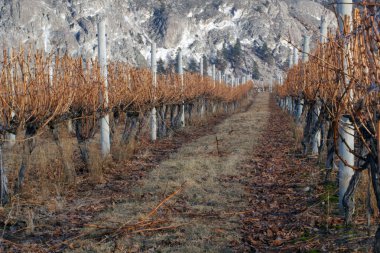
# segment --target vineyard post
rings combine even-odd
[[[100,95],[100,100],[106,110],[108,107],[108,86],[107,75],[108,77],[107,69],[106,36],[106,30],[105,19],[101,18],[98,23],[98,57],[101,73],[104,80],[104,93]],[[107,111],[102,117],[100,121],[100,127],[101,133],[100,131],[101,152],[103,157],[109,156],[110,150],[110,134],[109,115]]]
[[[289,55],[289,64],[288,68],[289,70],[293,67],[294,63],[294,61],[293,50],[290,50]],[[289,108],[287,107],[288,105],[288,96],[282,99],[282,108],[283,110]]]
[[[155,98],[156,94],[155,94],[157,86],[157,71],[156,52],[156,43],[153,42],[151,45],[151,63],[152,79],[153,99],[154,103],[155,102]],[[156,141],[157,137],[157,112],[155,107],[154,105],[151,111],[150,128],[151,132],[150,137],[151,135],[151,141]]]
[[[216,71],[215,64],[212,64],[212,77],[214,86],[215,88],[216,82]]]
[[[292,115],[295,115],[296,113],[296,102],[294,98],[289,97],[289,102],[288,100],[289,106],[289,110]],[[295,46],[293,49],[293,65],[298,65],[299,61],[298,50]]]
[[[212,76],[213,86],[215,89],[216,85],[216,71],[215,64],[212,64],[211,74]],[[212,111],[213,115],[217,110],[217,104],[216,106],[215,102],[213,102]]]
[[[295,46],[293,49],[293,65],[297,65],[299,60],[298,54],[298,50]]]
[[[280,102],[280,107],[284,110],[286,110],[288,107],[288,96],[285,96],[287,97],[281,99]],[[293,50],[290,50],[288,57],[288,63],[289,61],[288,69],[290,70],[293,66],[294,65],[293,60]],[[289,112],[290,114],[290,109]]]
[[[378,168],[380,168],[380,119],[378,119],[377,126],[377,142],[378,146],[377,149],[378,155],[377,153],[378,161]]]
[[[294,59],[292,51],[292,49],[289,54],[289,69],[291,69],[292,68],[294,64],[293,59]]]
[[[204,68],[203,70],[204,67],[203,58],[201,55],[200,62],[200,75],[203,81],[204,72]]]
[[[219,69],[218,74],[218,78],[219,84],[222,83],[222,73]]]
[[[15,95],[14,78],[14,72],[13,65],[10,69],[10,82],[12,94],[13,96]],[[9,137],[8,138],[9,144],[8,142],[9,147],[13,147],[16,142],[16,135],[12,133],[9,133],[7,137]],[[12,58],[13,52],[11,48],[8,48],[8,59],[9,59],[8,63],[11,64],[12,64]],[[14,111],[11,111],[11,117],[12,119],[16,116],[15,115]]]
[[[305,64],[307,62],[309,58],[310,48],[309,44],[310,42],[310,38],[308,35],[304,35],[303,38],[303,49],[302,60]],[[304,99],[300,96],[301,95],[300,93],[297,101],[296,115],[296,119],[297,123],[300,123],[303,110],[304,103]]]
[[[319,128],[314,134],[312,141],[312,155],[318,155],[319,153],[319,148],[321,141],[321,133]],[[326,42],[327,34],[327,24],[326,19],[324,15],[321,16],[320,35],[320,42],[322,45]],[[313,122],[317,123],[320,114],[321,106],[321,102],[317,97],[317,100],[314,106],[313,118]],[[322,54],[322,61],[324,61],[324,57]]]
[[[340,120],[339,133],[339,149],[338,151],[341,159],[343,159],[339,161],[339,205],[343,212],[343,199],[349,185],[354,172],[350,166],[354,166],[354,154],[351,153],[350,150],[354,150],[354,135],[355,133],[353,125],[349,117],[344,115]],[[344,34],[344,20],[347,16],[351,24],[352,7],[352,0],[339,0],[337,8],[338,12],[338,21],[341,33]],[[347,60],[345,54],[343,59],[344,63],[344,72],[347,73]],[[344,51],[346,52],[349,48],[345,45]],[[349,81],[347,75],[345,79],[348,85]]]
[[[184,95],[184,84],[183,67],[183,61],[182,50],[180,49],[178,53],[178,69],[177,71],[180,77],[181,89],[182,95]],[[182,103],[180,109],[180,125],[181,127],[185,127],[185,101],[182,101]]]
[[[269,83],[269,92],[272,93],[273,89],[273,77],[271,77]]]
[[[295,46],[293,49],[293,65],[298,65],[299,61],[298,49]],[[296,113],[296,102],[294,98],[290,98],[290,110],[292,115],[295,115]]]
[[[203,118],[204,118],[205,114],[206,107],[205,103],[206,105],[206,98],[202,97],[200,100],[201,105],[199,106],[201,106],[200,111],[200,117]],[[203,68],[204,68],[203,60],[203,56],[201,56],[200,61],[200,70],[201,82],[204,78],[204,72]],[[203,86],[203,81],[202,83]]]

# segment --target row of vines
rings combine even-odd
[[[337,16],[340,27],[336,33],[329,32],[326,38],[322,38],[314,51],[308,55],[310,60],[296,63],[289,69],[286,80],[283,85],[277,88],[280,105],[296,115],[300,108],[303,109],[302,117],[298,120],[299,125],[303,126],[303,138],[302,142],[304,154],[309,154],[314,152],[321,157],[326,157],[326,182],[330,180],[335,160],[339,161],[339,171],[338,175],[340,203],[347,224],[351,223],[355,205],[353,197],[356,190],[367,192],[367,187],[363,189],[357,189],[363,171],[367,171],[375,194],[378,209],[380,209],[380,171],[379,164],[380,100],[380,19],[375,5],[363,5],[358,8],[354,9],[352,17],[348,14],[344,15],[340,12]],[[376,234],[376,252],[380,251],[380,229]],[[317,149],[313,151],[313,146],[316,142]]]
[[[109,122],[113,143],[123,146],[138,138],[142,133],[142,128],[146,128],[151,108],[157,108],[158,137],[166,137],[168,133],[180,127],[181,113],[186,113],[186,120],[191,121],[196,114],[203,117],[234,108],[247,96],[252,87],[251,82],[236,86],[231,86],[225,83],[215,81],[208,77],[193,73],[158,75],[156,78],[149,69],[138,69],[124,63],[112,62],[107,65],[108,75],[107,80],[108,84],[107,88],[97,59],[84,61],[81,57],[72,57],[67,54],[50,54],[30,48],[21,48],[17,50],[5,50],[2,54],[0,77],[0,123],[1,145],[3,152],[11,152],[13,145],[23,146],[19,168],[5,168],[1,163],[1,205],[8,204],[12,195],[9,189],[13,188],[13,194],[18,194],[23,186],[37,137],[47,132],[51,133],[54,142],[58,147],[57,159],[64,160],[65,152],[62,146],[62,129],[69,132],[76,139],[81,161],[84,165],[84,171],[88,171],[91,165],[90,156],[89,145],[99,131],[99,121],[106,114],[111,116]],[[64,180],[71,181],[75,176],[75,172],[63,161]],[[18,170],[17,176],[10,180],[6,173],[11,170]],[[108,99],[102,99],[102,94],[107,94]],[[186,111],[181,110],[180,106],[185,106]],[[156,85],[152,85],[155,77]],[[116,128],[123,129],[117,132]]]

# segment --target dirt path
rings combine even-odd
[[[240,230],[242,225],[239,213],[248,209],[247,194],[242,183],[237,180],[231,180],[240,176],[239,166],[248,159],[257,143],[259,137],[266,127],[269,117],[269,93],[256,96],[252,105],[246,112],[239,113],[230,117],[215,127],[215,134],[210,134],[199,138],[179,149],[177,153],[171,155],[169,159],[165,160],[134,187],[131,196],[127,203],[116,206],[112,211],[101,215],[99,219],[109,222],[118,222],[123,221],[131,223],[140,221],[167,196],[181,188],[182,190],[166,203],[154,214],[155,220],[165,220],[170,219],[168,226],[180,227],[172,230],[164,230],[159,233],[141,233],[130,237],[119,239],[115,246],[118,250],[166,252],[228,252],[242,241]]]

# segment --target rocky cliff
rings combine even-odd
[[[289,39],[300,45],[302,33],[314,34],[314,41],[318,40],[318,28],[321,15],[326,15],[331,26],[335,26],[335,17],[332,12],[326,9],[322,1],[296,0],[203,0],[188,0],[184,1],[170,0],[155,1],[151,0],[2,0],[0,4],[0,36],[5,47],[31,44],[40,49],[66,51],[73,55],[82,55],[86,57],[96,57],[97,53],[96,24],[98,15],[107,17],[107,32],[109,56],[112,60],[124,61],[137,66],[146,66],[149,58],[150,40],[158,43],[158,57],[170,65],[174,58],[177,50],[181,48],[188,63],[199,61],[201,55],[206,55],[209,61],[217,62],[218,68],[229,74],[254,73],[256,79],[260,77],[268,80],[277,76],[277,71],[285,70],[290,49]],[[240,50],[237,60],[233,54]]]

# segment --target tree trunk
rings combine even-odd
[[[348,187],[344,195],[342,202],[345,218],[345,224],[349,226],[352,222],[352,218],[354,211],[355,206],[353,197],[359,183],[361,176],[361,171],[355,171],[355,172],[351,179]]]
[[[8,178],[7,180],[7,178],[6,171],[3,164],[3,158],[2,145],[0,145],[0,206],[2,206],[6,205],[9,201]]]
[[[114,141],[115,136],[117,136],[117,126],[119,122],[120,116],[120,112],[117,110],[116,109],[113,113],[113,116],[111,120],[110,118],[110,139],[111,145]]]
[[[78,147],[79,145],[81,159],[84,164],[84,167],[83,172],[85,173],[89,173],[90,169],[90,160],[88,144],[88,140],[84,139],[80,140],[78,140]]]
[[[312,126],[313,112],[313,108],[312,106],[308,106],[309,109],[308,110],[306,118],[306,123],[304,127],[302,144],[303,148],[303,154],[306,155],[307,155],[310,149],[310,142]],[[297,123],[300,123],[300,116],[296,119],[298,119]]]
[[[182,111],[181,109],[182,105],[176,105],[177,108],[176,113],[176,117],[175,115],[174,120],[173,129],[175,129],[179,127],[181,123],[180,121],[181,119],[181,111]]]
[[[334,167],[334,139],[333,134],[334,136],[334,130],[333,125],[330,121],[329,129],[328,131],[326,144],[327,148],[326,170],[325,183],[329,182],[331,179],[331,173]]]
[[[73,182],[74,178],[74,174],[72,169],[65,157],[63,145],[62,146],[61,140],[59,136],[59,131],[57,126],[55,125],[54,124],[51,128],[51,129],[53,136],[54,141],[58,148],[58,152],[61,158],[62,163],[64,171],[64,180],[66,183],[70,183]]]
[[[165,137],[167,133],[166,122],[167,115],[168,109],[170,107],[166,106],[161,106],[158,111],[158,136],[161,138]]]
[[[22,187],[23,182],[25,177],[25,173],[27,169],[29,166],[31,153],[33,152],[35,145],[33,136],[34,137],[37,132],[37,128],[33,125],[31,124],[27,124],[25,134],[25,140],[23,145],[23,149],[22,160],[17,179],[16,180],[14,191],[15,194],[19,193]]]
[[[122,145],[128,145],[135,136],[137,132],[137,125],[138,121],[139,113],[127,113],[127,114],[124,131],[122,137]]]
[[[370,171],[372,184],[375,195],[377,206],[380,211],[380,173],[379,169],[380,169],[377,163],[377,159],[371,155],[367,156],[370,164],[371,173]],[[380,253],[380,225],[378,225],[378,228],[375,237],[374,252],[376,253]]]
[[[84,131],[87,131],[87,129],[83,129],[85,122],[84,124],[84,119],[76,119],[74,123],[77,142],[78,142],[78,146],[80,151],[80,156],[82,161],[84,165],[83,173],[88,173],[90,170],[90,163],[89,154],[88,143],[88,139],[91,134]],[[93,130],[89,130],[90,132]]]
[[[171,105],[170,108],[170,126],[171,130],[174,130],[175,128],[175,117],[176,105]]]
[[[191,124],[192,118],[192,113],[194,105],[191,103],[190,102],[187,106],[187,109],[189,117],[188,120],[189,124]]]

